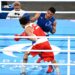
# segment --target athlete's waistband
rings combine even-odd
[[[37,39],[37,40],[33,45],[42,43],[48,41],[48,39],[44,37],[45,38],[41,38]]]

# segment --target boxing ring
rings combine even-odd
[[[32,44],[32,42],[25,39],[21,39],[21,40],[17,42],[13,40],[14,36],[15,33],[20,34],[24,30],[19,23],[18,20],[0,20],[0,75],[6,75],[4,74],[11,75],[20,75],[21,69],[21,65],[24,53],[27,49],[30,49],[30,47]],[[75,36],[74,38],[75,32],[75,24],[74,20],[70,20],[64,19],[66,20],[58,19],[57,22],[57,30],[55,34],[53,35],[49,33],[50,36],[46,38],[50,39],[49,40],[49,42],[50,42],[53,49],[54,50],[56,51],[55,56],[56,59],[58,63],[60,70],[61,75],[74,75],[75,73],[74,71],[75,67],[75,58],[74,60],[75,56]],[[29,54],[28,60],[28,64],[24,64],[26,65],[26,71],[27,75],[56,75],[55,69],[54,72],[50,73],[47,74],[46,72],[49,64],[52,64],[50,63],[45,62],[45,64],[43,61],[39,64],[36,63],[36,60],[40,57],[38,56],[37,56],[33,58]],[[9,50],[8,52],[6,51]],[[34,62],[34,66],[33,64]]]

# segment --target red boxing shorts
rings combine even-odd
[[[42,50],[52,50],[52,49],[48,41],[45,41],[47,42],[43,42],[38,44],[33,45],[32,50],[41,50],[41,52],[30,52],[30,53],[33,57],[37,55],[41,55],[39,56],[45,61],[49,61],[47,62],[55,60],[54,59],[54,53],[52,52],[42,52]]]

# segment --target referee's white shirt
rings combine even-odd
[[[21,9],[18,11],[13,10],[9,12],[6,19],[18,19],[24,15],[25,11]]]

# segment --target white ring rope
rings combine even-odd
[[[61,38],[65,39],[68,38],[66,39],[71,38],[75,38],[75,36],[45,36],[47,37],[43,36],[35,36],[37,37],[31,36],[16,36],[17,39],[18,38],[56,38],[60,39],[58,38],[62,39]],[[2,39],[7,38],[10,39],[8,38],[13,39],[15,38],[15,36],[1,36],[0,34],[0,40],[2,37]]]
[[[0,65],[66,65],[70,66],[71,65],[75,65],[75,64],[64,64],[66,63],[59,64],[61,63],[57,64],[47,63],[33,63],[35,64],[31,63],[0,63]]]
[[[16,52],[28,52],[26,51],[35,52],[59,52],[59,50],[18,50],[20,51],[12,50],[8,50],[4,52],[13,52],[11,51]],[[60,52],[64,52],[67,53],[69,51],[67,50],[60,50]],[[75,50],[70,50],[70,52],[75,52]],[[4,51],[0,49],[0,52],[2,52]]]
[[[53,2],[75,2],[75,0],[16,0],[19,1],[30,2],[48,2],[46,1]],[[3,1],[8,1],[6,0],[0,0]],[[14,1],[14,0],[10,0],[12,1]],[[9,0],[7,0],[9,1],[11,1]]]
[[[46,11],[16,11],[16,13],[25,13],[23,12],[28,13],[46,13]],[[56,11],[56,14],[75,14],[75,11]],[[4,12],[9,13],[11,11],[0,11],[0,12]],[[15,13],[14,10],[13,12]]]
[[[67,39],[68,42],[68,38],[69,39],[73,38],[74,40],[75,36],[45,36],[47,37],[41,36],[36,36],[36,38],[56,38],[60,38]],[[52,51],[57,52],[59,52],[59,50],[53,50],[55,49],[51,50],[18,50],[21,52],[30,51],[35,52],[39,51],[37,52],[54,52]],[[15,38],[15,36],[0,36],[0,39],[6,39],[4,38],[10,39],[11,37],[11,39]],[[35,38],[34,36],[16,36],[17,39],[18,38]],[[13,52],[11,51],[16,52],[18,51],[14,50],[9,50],[9,49],[5,52]],[[60,52],[68,52],[68,50],[60,50]],[[70,52],[75,52],[75,50],[70,50]],[[1,53],[3,50],[0,50]]]
[[[0,65],[67,65],[67,66],[70,66],[70,65],[75,65],[75,64],[71,64],[70,62],[69,64],[65,64],[65,63],[63,63],[61,64],[59,63],[59,64],[51,64],[51,63],[41,63],[39,64],[39,63],[35,63],[33,64],[33,63],[0,63]],[[75,36],[47,36],[47,37],[45,37],[45,38],[66,38],[67,39],[70,40],[71,38],[75,38]],[[2,38],[3,39],[3,38],[12,38],[12,39],[15,38],[15,36],[0,36],[0,40]],[[60,50],[60,52],[67,52],[70,51],[70,52],[75,52],[74,50]],[[21,37],[17,37],[17,38],[32,38],[31,36],[21,36]],[[50,50],[41,50],[42,51],[50,52]],[[41,37],[39,36],[37,38],[44,38],[44,37],[41,36]],[[31,50],[31,51],[39,51],[40,52],[40,50]],[[26,50],[20,50],[25,52]],[[0,52],[2,52],[2,50]],[[34,37],[33,37],[34,38]],[[69,45],[68,45],[69,46]],[[9,51],[9,50],[8,51]],[[14,50],[15,51],[15,50]],[[27,50],[28,51],[28,50]],[[53,50],[52,50],[53,51]],[[54,50],[55,51],[55,50]]]

